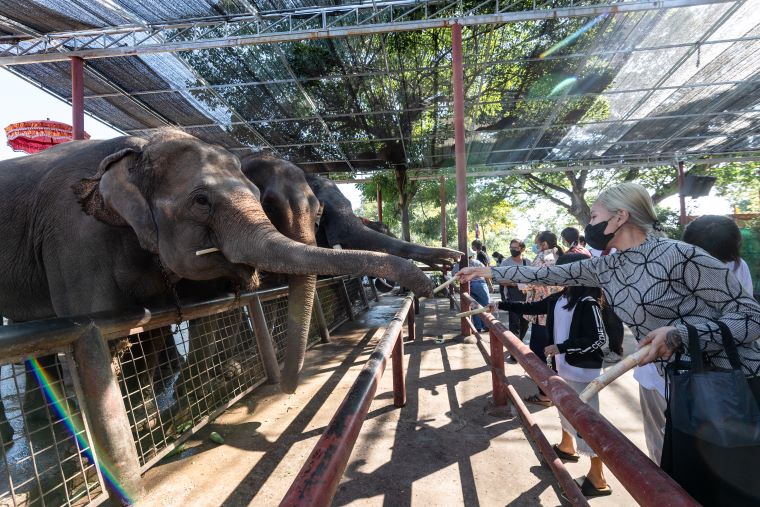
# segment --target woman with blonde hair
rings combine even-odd
[[[457,276],[465,282],[475,275],[513,282],[550,285],[600,287],[604,293],[605,301],[615,313],[632,331],[639,343],[653,345],[640,364],[656,362],[660,377],[664,376],[664,364],[675,351],[688,361],[689,328],[695,331],[702,351],[715,369],[731,369],[721,326],[727,326],[739,357],[742,370],[756,400],[760,401],[760,304],[747,294],[725,264],[692,245],[663,237],[650,196],[642,186],[632,183],[625,183],[603,190],[591,208],[591,220],[584,232],[588,246],[598,249],[616,248],[615,253],[561,266],[490,268],[465,268]],[[760,482],[756,477],[760,456],[760,445],[731,449],[712,447],[702,442],[692,444],[675,430],[668,414],[661,466],[696,499],[706,505],[757,505],[760,500]],[[640,401],[643,413],[661,411],[654,398],[642,395]],[[645,433],[649,436],[660,429],[645,422]]]

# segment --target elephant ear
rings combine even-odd
[[[102,160],[94,177],[83,179],[72,187],[84,211],[88,214],[105,223],[116,226],[129,226],[134,230],[142,248],[158,254],[157,232],[152,213],[146,200],[134,180],[135,175],[133,169],[137,166],[141,152],[135,148],[126,148],[110,155]]]

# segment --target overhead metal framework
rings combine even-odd
[[[760,0],[559,1],[445,0],[336,1],[322,0],[139,1],[135,0],[10,0],[0,3],[0,65],[59,96],[71,99],[69,58],[85,59],[85,110],[127,134],[146,136],[166,126],[177,126],[205,140],[223,145],[241,155],[266,150],[316,172],[349,172],[359,179],[376,170],[403,168],[416,180],[454,171],[454,144],[450,25],[463,26],[464,96],[468,172],[483,175],[661,165],[680,160],[755,160],[760,147]]]

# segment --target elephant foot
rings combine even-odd
[[[237,360],[232,359],[227,361],[223,367],[223,372],[224,378],[228,381],[232,380],[242,375],[243,371],[243,365]]]
[[[134,396],[130,398],[130,406],[134,408],[128,412],[130,421],[136,432],[151,431],[158,425],[158,411],[155,403],[152,389],[145,389],[142,396]]]

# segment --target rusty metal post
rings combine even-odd
[[[678,174],[678,178],[679,204],[680,208],[679,223],[681,225],[686,225],[687,221],[686,212],[685,201],[685,197],[683,193],[684,179],[685,179],[684,170],[684,161],[679,161],[677,166]]]
[[[454,111],[455,142],[456,182],[458,249],[463,252],[468,252],[467,229],[466,162],[465,155],[464,104],[462,45],[462,26],[456,23],[451,26],[452,36],[452,75]],[[469,327],[463,317],[461,323],[461,334],[466,335],[470,334]],[[465,299],[460,296],[460,307],[462,312],[469,311],[469,305]],[[469,293],[469,283],[460,284],[460,294]],[[460,268],[468,266],[468,259],[466,253],[460,261]]]
[[[318,331],[320,335],[320,339],[321,343],[331,343],[331,340],[329,330],[323,311],[320,298],[317,291],[315,291],[314,296],[314,303],[313,308],[316,319]]]
[[[84,60],[78,57],[70,57],[71,69],[72,112],[73,140],[84,140]]]
[[[382,222],[383,220],[383,211],[382,196],[382,192],[379,186],[380,185],[378,185],[376,193],[377,206],[378,214],[378,222]]]
[[[504,387],[501,382],[501,377],[505,375],[504,354],[504,346],[494,332],[489,330],[490,344],[490,356],[492,372],[492,378],[493,400],[495,406],[503,406],[507,404],[507,397]]]
[[[259,297],[257,296],[251,302],[249,308],[254,326],[256,342],[259,350],[267,377],[270,383],[275,384],[280,383],[281,379],[279,366],[274,348],[274,346],[265,317],[264,311]]]
[[[405,382],[403,361],[404,357],[404,346],[402,337],[403,331],[399,329],[399,333],[392,351],[393,387],[394,406],[399,408],[406,406],[406,387]],[[413,311],[409,311],[408,315],[412,315]]]
[[[112,360],[109,349],[97,327],[90,324],[81,337],[73,345],[73,353],[81,383],[83,398],[81,402],[85,405],[88,422],[101,463],[101,468],[107,467],[106,484],[112,498],[118,499],[125,505],[131,504],[144,496],[144,488],[140,474],[140,465],[128,418],[116,376],[112,367]]]

